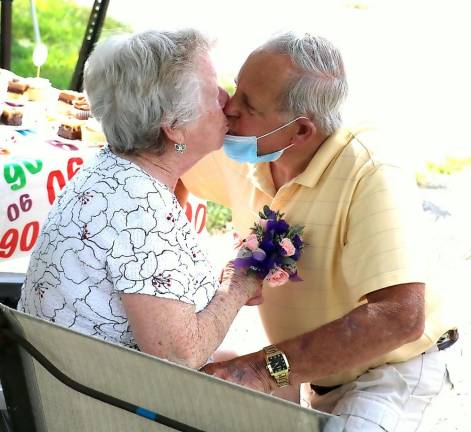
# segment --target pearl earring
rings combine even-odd
[[[175,150],[176,152],[181,154],[185,152],[186,150],[186,144],[182,143],[175,143]]]

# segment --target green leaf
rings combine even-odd
[[[282,260],[282,264],[285,265],[289,266],[297,264],[295,263],[297,262],[293,259],[289,257],[283,257]]]
[[[290,229],[288,233],[288,237],[291,239],[296,235],[301,235],[304,229],[304,226],[300,225],[293,225]]]

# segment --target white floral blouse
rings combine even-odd
[[[20,310],[81,332],[130,347],[137,347],[119,296],[123,293],[137,293],[177,300],[194,305],[197,312],[205,308],[218,289],[218,282],[198,244],[197,236],[174,195],[167,187],[150,176],[137,166],[105,148],[74,177],[54,204],[46,220],[31,259],[18,308]]]

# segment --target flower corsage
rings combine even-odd
[[[278,211],[271,210],[268,206],[264,206],[263,211],[259,213],[260,220],[254,224],[248,237],[239,241],[237,258],[234,263],[237,268],[246,270],[267,282],[269,286],[280,286],[289,281],[301,281],[297,271],[297,262],[301,255],[304,245],[302,235],[304,227],[300,225],[290,226],[283,218],[283,214]]]

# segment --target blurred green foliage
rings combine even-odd
[[[232,211],[228,208],[210,201],[208,201],[207,205],[208,217],[207,215],[206,227],[209,233],[212,234],[230,229],[229,225],[232,220]]]
[[[441,174],[450,175],[457,172],[462,171],[466,167],[471,165],[471,157],[466,158],[462,158],[448,157],[444,163],[440,163],[428,162],[426,166],[428,171],[437,174]]]
[[[229,95],[230,96],[231,96],[235,93],[236,87],[234,81],[228,80],[229,79],[223,77],[219,82],[219,85],[226,90]]]
[[[36,0],[36,8],[42,42],[48,47],[48,57],[46,62],[41,68],[40,76],[49,79],[56,88],[65,89],[69,87],[73,72],[76,64],[90,14],[91,8],[78,6],[73,0]],[[11,69],[17,74],[24,77],[36,76],[36,68],[32,62],[32,55],[34,48],[34,35],[29,0],[17,0],[12,3],[13,14],[12,19],[12,56]],[[102,36],[119,31],[132,31],[129,27],[107,16],[103,27]]]
[[[471,157],[460,158],[454,157],[447,157],[445,161],[440,163],[436,162],[427,162],[425,168],[416,173],[416,180],[419,185],[426,185],[430,182],[431,178],[438,176],[445,175],[451,175],[459,172],[468,167],[471,167]]]

